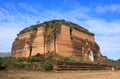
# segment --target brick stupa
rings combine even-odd
[[[101,57],[100,49],[98,45],[95,41],[94,38],[94,34],[90,32],[86,29],[81,26],[78,25],[73,23],[62,20],[53,20],[49,21],[30,26],[32,27],[26,28],[20,32],[15,40],[14,40],[12,48],[12,53],[10,54],[14,57],[28,57],[34,55],[38,53],[43,54],[49,51],[56,51],[56,53],[65,57],[70,57],[70,56],[78,58],[81,58],[87,61],[95,61],[99,60],[102,56]]]

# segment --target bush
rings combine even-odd
[[[82,63],[89,63],[89,61],[85,61],[83,58],[79,58],[77,61],[77,62]]]
[[[4,57],[3,60],[3,64],[8,65],[17,63],[17,61],[15,57]]]
[[[38,53],[35,55],[30,57],[29,56],[27,60],[29,61],[27,62],[40,62],[44,60],[41,54],[39,53]]]
[[[4,64],[3,63],[3,59],[4,58],[0,57],[0,65]]]
[[[76,60],[71,57],[66,57],[65,56],[64,61],[69,62],[75,62]]]
[[[53,69],[53,67],[52,63],[48,62],[45,62],[42,66],[42,71],[49,71]]]
[[[25,68],[25,64],[20,63],[15,65],[17,66],[15,67],[20,68]]]
[[[39,62],[43,61],[43,58],[34,56],[28,58],[28,62]]]
[[[117,60],[120,61],[120,59]]]
[[[26,61],[26,58],[24,57],[21,57],[17,58],[18,63],[19,62],[23,62]]]
[[[37,57],[41,57],[43,56],[39,53],[38,53],[34,56]]]

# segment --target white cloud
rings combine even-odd
[[[16,37],[16,36],[19,32],[22,28],[23,29],[22,25],[23,27],[23,23],[19,22],[21,23],[8,22],[4,22],[0,24],[0,42],[1,40],[0,45],[0,52],[7,51],[7,52],[11,51],[11,47],[13,42]]]
[[[4,51],[8,51],[9,52],[11,48],[12,44],[12,42],[13,42],[15,38],[17,33],[19,32],[17,31],[21,31],[20,30],[13,28],[0,27],[1,28],[0,31],[0,42],[1,40],[0,45],[1,45],[0,48],[0,52]]]
[[[96,11],[96,12],[100,13],[109,12],[107,11],[114,12],[120,12],[120,4],[114,4],[106,5],[100,4],[98,5],[97,5],[95,9]]]
[[[101,49],[101,53],[104,55],[108,55],[108,57],[115,59],[116,59],[120,58],[119,54],[117,53],[120,52],[120,48],[119,50],[120,46],[120,39],[119,41],[120,37],[120,27],[119,29],[120,25],[120,22],[116,21],[107,22],[107,21],[99,19],[96,19],[90,20],[89,19],[85,21],[84,22],[83,24],[88,27],[85,28],[87,28],[94,33],[95,33],[95,39],[96,41],[99,45]],[[110,55],[113,54],[112,56]],[[118,55],[117,57],[115,56]]]
[[[96,33],[100,34],[107,35],[120,34],[120,27],[119,29],[120,25],[120,22],[117,21],[115,22],[116,21],[108,22],[104,20],[98,19],[90,19],[85,21],[86,26],[88,26],[90,30]]]

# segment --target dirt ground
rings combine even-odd
[[[120,79],[120,71],[113,71],[115,72],[111,71],[66,71],[62,72],[64,71],[60,72],[46,72],[36,71],[32,71],[18,70],[20,71],[16,70],[11,71],[13,70],[9,71],[0,71],[0,79]]]

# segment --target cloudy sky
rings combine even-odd
[[[21,30],[24,28],[36,23],[36,21],[44,22],[52,19],[64,19],[78,24],[88,29],[89,31],[94,33],[95,35],[95,40],[100,46],[102,55],[104,55],[108,57],[108,58],[115,59],[115,60],[120,58],[120,0],[0,0],[0,52],[7,52],[11,51],[11,47],[14,40],[16,36],[19,32]]]

